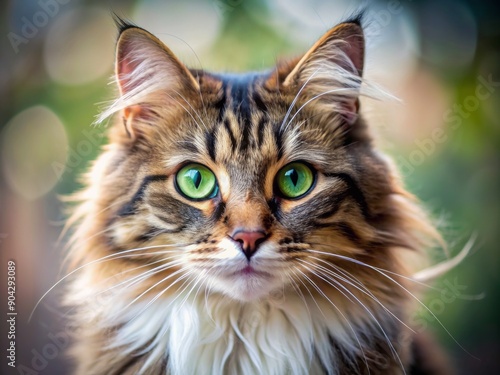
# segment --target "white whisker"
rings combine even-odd
[[[144,272],[131,278],[129,278],[102,291],[97,293],[97,295],[108,292],[120,286],[125,285],[127,288],[137,284],[146,279],[150,278],[150,277],[168,269],[181,265],[184,262],[180,261],[170,262],[166,263]]]
[[[314,281],[309,278],[305,273],[299,270],[298,270],[302,275],[317,291],[319,293],[332,305],[345,321],[354,335],[355,340],[356,340],[358,345],[368,372],[368,374],[370,374],[370,370],[367,359],[365,354],[358,336],[355,331],[348,319],[345,316],[341,311],[322,290],[318,287]]]
[[[417,297],[410,291],[393,278],[389,276],[385,273],[375,267],[360,261],[346,256],[316,250],[310,249],[308,251],[314,252],[319,254],[331,256],[348,261],[352,262],[359,265],[372,269],[391,281],[398,286],[414,299],[419,304],[427,310],[443,329],[456,344],[466,353],[472,357],[476,358],[463,347],[455,338],[433,312]]]
[[[50,288],[45,292],[35,305],[28,319],[28,323],[30,322],[34,313],[36,309],[39,305],[42,300],[56,287],[67,278],[86,267],[106,261],[122,258],[122,255],[139,251],[141,251],[153,248],[162,248],[167,247],[182,246],[178,244],[170,244],[168,245],[157,245],[144,247],[133,249],[121,251],[116,254],[111,254],[92,261],[78,267],[60,279]],[[185,246],[189,245],[184,245]]]
[[[346,287],[336,280],[330,277],[325,278],[321,275],[314,271],[310,269],[308,270],[313,273],[338,291],[346,298],[350,301],[353,302],[348,296],[334,285],[330,282],[333,282],[344,290],[352,296],[358,303],[370,316],[374,322],[380,329],[393,354],[394,358],[398,361],[404,374],[406,374],[403,364],[400,357],[383,327],[370,309]],[[318,265],[302,260],[304,262],[314,267]]]
[[[178,274],[183,272],[188,268],[184,267],[167,276],[154,284],[141,293],[125,306],[124,310],[125,310],[132,305],[137,301],[143,296],[156,287],[171,278],[178,275]],[[162,293],[157,295],[158,296],[162,294],[167,291],[170,287],[174,285],[176,283],[172,283],[174,284],[171,284],[166,288],[162,290]],[[148,303],[144,309],[145,310],[150,304],[156,300],[156,296],[153,300]],[[176,280],[177,282],[180,278]],[[131,319],[132,321],[135,317]]]
[[[371,298],[377,303],[387,312],[407,328],[412,332],[417,333],[399,318],[378,299],[364,284],[359,281],[354,279],[352,276],[346,275],[348,277],[359,285],[362,285],[360,287],[351,282],[345,278],[324,267],[319,265],[314,265],[319,267],[333,276],[347,283]],[[344,273],[342,269],[333,264],[329,263],[322,259],[317,257],[311,257],[311,258],[329,265],[333,267],[338,271]]]
[[[312,73],[298,91],[287,111],[283,120],[280,126],[281,130],[283,126],[286,122],[292,110],[300,95],[306,86],[315,75],[319,72],[321,68],[319,68],[314,72]]]
[[[306,105],[315,100],[325,95],[332,93],[345,91],[346,92],[351,92],[352,90],[353,89],[343,88],[338,88],[334,89],[328,90],[320,94],[318,94],[313,97],[309,99],[299,108],[288,122],[285,128],[285,132],[286,131],[288,127],[294,119],[301,111]]]

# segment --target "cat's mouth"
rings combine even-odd
[[[263,271],[256,270],[252,265],[249,264],[247,265],[241,269],[233,273],[233,276],[237,276],[250,277],[254,276],[259,277],[270,277],[272,276],[268,273]]]
[[[237,300],[248,302],[249,301],[253,301],[257,299],[264,298],[273,290],[276,283],[275,277],[270,273],[262,270],[249,262],[245,265],[241,266],[237,270],[227,274],[221,281],[223,280],[223,287],[222,291],[226,294]]]
[[[248,302],[267,297],[272,291],[283,287],[282,279],[279,276],[279,269],[275,267],[272,268],[259,262],[249,261],[240,259],[231,264],[220,265],[220,267],[212,267],[206,270],[206,274],[208,278],[207,282],[211,290],[222,293],[236,300]]]

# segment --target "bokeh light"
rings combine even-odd
[[[113,50],[115,41],[113,37],[115,28],[109,12],[97,7],[85,8],[81,7],[65,12],[55,19],[46,37],[44,52],[44,62],[48,73],[52,80],[61,84],[80,85],[88,83],[109,73],[113,64],[114,58]]]
[[[64,125],[54,112],[43,106],[34,106],[23,111],[10,120],[1,134],[1,145],[3,170],[6,180],[11,188],[23,197],[30,200],[39,198],[52,190],[63,173],[68,151],[68,142]]]
[[[165,43],[186,63],[194,67],[201,68],[199,58],[209,51],[219,33],[222,19],[213,2],[200,0],[191,1],[175,0],[168,1],[158,0],[140,0],[134,10],[133,21],[154,34]]]
[[[421,27],[420,31],[421,51],[420,57],[431,64],[448,69],[457,70],[467,69],[472,62],[476,52],[478,31],[475,18],[470,9],[466,4],[460,1],[444,0],[437,2],[427,2],[420,10]]]

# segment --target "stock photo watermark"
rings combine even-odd
[[[405,348],[412,344],[415,339],[415,335],[425,332],[432,323],[436,322],[453,338],[451,334],[438,318],[455,302],[461,300],[477,300],[484,297],[482,294],[478,295],[472,295],[464,293],[469,287],[461,283],[457,278],[451,279],[446,279],[440,283],[438,287],[439,293],[427,303],[422,305],[417,311],[410,316],[409,325],[410,329],[403,330],[393,345],[395,352],[399,352],[401,348]],[[373,360],[377,362],[381,368],[387,369],[391,367],[393,358],[381,355],[380,353],[375,353]]]
[[[260,325],[266,320],[266,311],[261,309],[252,310],[251,314],[245,321],[241,330],[244,335],[250,334]],[[271,306],[279,308],[281,306],[285,303],[285,291],[281,289],[275,291],[271,292],[268,298],[270,307]]]
[[[400,15],[403,12],[405,3],[411,2],[411,0],[400,1],[398,0],[391,0],[386,3],[384,9],[372,10],[367,10],[366,17],[369,21],[369,26],[370,34],[374,36],[380,35],[381,31],[391,23],[394,16]]]
[[[494,93],[500,86],[500,81],[495,81],[490,73],[489,77],[478,76],[474,94],[469,95],[459,102],[455,102],[450,108],[443,113],[443,122],[447,125],[451,131],[456,131],[461,127],[465,119],[467,119],[480,108],[481,103],[491,98]],[[416,168],[424,163],[427,157],[431,156],[439,147],[442,144],[448,140],[449,136],[443,128],[434,128],[429,136],[425,138],[417,139],[414,142],[415,147],[406,157],[401,155],[395,158],[403,174],[407,176],[412,174]]]
[[[57,331],[50,329],[48,325],[42,322],[38,323],[48,331],[43,336],[45,339],[45,343],[37,347],[33,347],[30,351],[31,357],[29,363],[20,363],[16,368],[18,374],[25,375],[38,375],[48,368],[52,361],[65,352],[70,346],[72,337],[78,336],[79,332],[80,326],[75,324],[73,320],[69,318],[70,310],[63,314],[59,311],[59,306],[55,307],[45,304],[45,308],[55,316],[59,316],[64,323]],[[96,324],[99,316],[100,307],[109,305],[117,293],[109,290],[88,298],[88,303],[82,303],[83,310],[79,310],[79,314],[86,316],[87,324]]]
[[[437,320],[439,315],[442,315],[451,304],[458,300],[469,300],[478,298],[481,296],[472,296],[465,293],[469,286],[462,284],[456,277],[452,280],[446,278],[441,284],[439,295],[431,299],[426,305],[426,307],[422,307],[411,317],[410,322],[414,330],[418,332],[422,332],[427,329],[430,324]]]
[[[12,259],[7,262],[7,307],[6,319],[7,321],[7,363],[11,367],[16,367],[16,326],[17,320],[16,297],[16,262]]]
[[[104,136],[103,132],[99,131],[93,127],[91,130],[83,130],[82,132],[84,139],[80,140],[75,147],[71,147],[69,148],[67,160],[65,164],[55,161],[51,165],[52,169],[59,179],[65,171],[72,172],[76,168],[81,165],[81,163],[86,161],[88,156],[90,156],[95,149],[99,147]]]
[[[21,44],[22,45],[28,44],[30,40],[36,37],[41,29],[45,28],[49,23],[59,12],[62,6],[67,4],[72,0],[39,0],[37,3],[38,10],[29,17],[23,16],[20,21],[21,26],[17,33],[12,31],[7,34],[7,37],[15,53],[19,53]]]
[[[65,349],[69,347],[70,341],[71,327],[68,323],[64,330],[56,333],[50,331],[45,335],[47,342],[42,346],[38,348],[32,348],[30,352],[31,356],[31,360],[29,364],[22,363],[16,366],[17,373],[23,375],[37,375],[48,367],[50,361],[58,357]]]
[[[242,4],[244,0],[216,0],[214,1],[213,2],[213,6],[219,17],[223,18],[228,13],[229,13],[233,12],[236,8]]]

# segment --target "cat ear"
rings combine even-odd
[[[175,106],[188,91],[193,92],[199,92],[199,84],[192,74],[160,40],[142,28],[127,24],[122,21],[118,20],[120,30],[116,49],[115,74],[121,96],[99,117],[101,121],[114,113],[122,111],[125,128],[129,136],[135,139],[141,132],[141,123],[150,123],[155,116],[168,110],[169,106]]]
[[[350,125],[356,121],[359,107],[358,99],[361,85],[364,61],[364,35],[360,19],[356,18],[338,25],[324,34],[302,58],[288,66],[288,72],[279,74],[283,77],[282,86],[294,89],[299,95],[299,90],[303,92],[311,102],[316,101],[316,105],[322,104],[326,105],[328,110],[334,110],[339,112]]]

